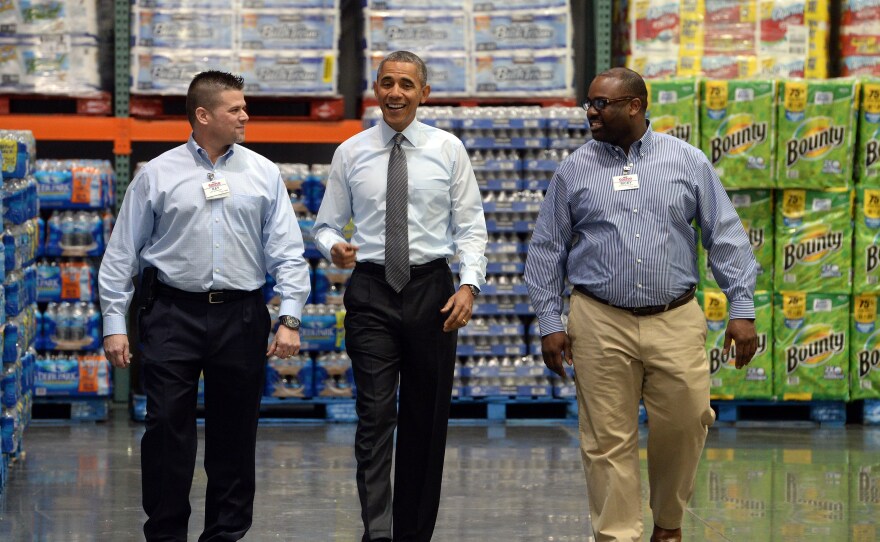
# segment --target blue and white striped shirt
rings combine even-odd
[[[617,306],[636,307],[667,304],[699,282],[695,222],[701,228],[703,245],[708,251],[714,276],[729,300],[729,318],[754,318],[753,296],[757,266],[746,232],[715,171],[700,150],[671,136],[654,132],[649,125],[644,136],[630,147],[629,159],[620,147],[594,140],[589,141],[560,164],[547,191],[528,250],[525,278],[543,336],[564,330],[561,320],[565,278]],[[629,164],[638,178],[638,189],[614,191],[611,177],[624,175],[624,166]]]
[[[160,282],[190,292],[226,289],[251,291],[264,286],[267,270],[277,280],[275,290],[281,298],[280,313],[299,318],[310,290],[308,264],[303,257],[302,236],[277,166],[264,157],[236,143],[213,165],[206,151],[190,136],[189,141],[152,160],[141,169],[129,186],[100,268],[99,281],[105,335],[126,334],[126,314],[134,292],[132,280],[146,266],[156,266]],[[210,176],[225,179],[231,193],[229,197],[207,201],[202,186]]]

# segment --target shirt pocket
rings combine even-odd
[[[422,211],[428,214],[448,214],[451,207],[450,189],[448,180],[443,178],[435,178],[429,177],[411,181],[411,189],[410,194],[412,198],[412,203],[417,211]]]
[[[261,197],[252,195],[234,194],[232,197],[232,207],[231,211],[232,227],[235,231],[252,235],[259,236],[262,230],[262,209],[263,201]]]

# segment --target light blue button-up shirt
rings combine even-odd
[[[414,121],[402,132],[406,140],[400,144],[406,155],[409,181],[408,200],[408,227],[411,265],[423,264],[439,258],[450,258],[457,253],[460,263],[460,283],[479,287],[485,284],[487,231],[479,188],[467,152],[459,139],[445,131]],[[352,218],[355,229],[351,242],[358,247],[357,260],[385,265],[385,219],[388,163],[395,133],[383,120],[377,125],[350,138],[339,146],[334,155],[325,193],[313,230],[317,247],[329,260],[332,246],[345,240],[342,231]]]
[[[746,231],[713,168],[700,150],[669,135],[656,133],[649,126],[642,138],[631,146],[628,157],[620,147],[592,139],[560,164],[547,191],[528,250],[525,277],[543,336],[564,330],[561,320],[565,279],[620,307],[664,306],[699,282],[697,259],[697,235],[693,221],[701,228],[703,246],[707,249],[714,276],[729,300],[729,318],[755,318],[753,297],[757,266]],[[614,190],[613,178],[623,173],[638,175],[638,189]]]
[[[145,267],[157,267],[160,282],[191,293],[215,290],[256,290],[264,285],[267,271],[275,278],[281,302],[280,313],[300,317],[310,289],[308,265],[303,256],[303,239],[278,168],[274,163],[249,149],[235,144],[214,164],[191,136],[188,142],[161,155],[144,166],[129,186],[100,268],[99,283],[105,335],[126,334],[126,314],[134,292],[132,280]],[[230,190],[229,197],[207,200],[202,186],[210,177],[226,180]]]

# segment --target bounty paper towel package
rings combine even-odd
[[[529,50],[478,52],[472,55],[474,84],[474,90],[483,95],[519,95],[536,96],[540,95],[573,96],[572,61],[571,52],[567,49],[553,49],[551,50]]]
[[[880,399],[880,329],[878,315],[878,294],[855,294],[853,298],[850,363],[851,379],[850,394],[852,400],[863,399]]]
[[[858,126],[859,133],[857,153],[857,181],[864,186],[880,187],[880,79],[871,79],[862,82],[862,98]]]
[[[242,52],[240,56],[240,72],[245,82],[244,92],[248,94],[279,95],[333,95],[337,93],[336,56],[335,51],[297,50],[263,50]]]
[[[848,353],[849,343],[850,295],[841,294],[813,293],[791,291],[775,293],[774,320],[774,395],[780,400],[847,400],[849,396],[849,358]]]
[[[144,47],[154,47],[176,49],[232,49],[234,42],[233,12],[229,10],[208,11],[204,10],[155,10],[138,7],[132,11],[132,41],[134,45]]]
[[[463,11],[435,12],[411,12],[407,11],[397,12],[373,11],[365,14],[367,46],[369,50],[380,51],[408,50],[415,51],[467,51],[467,22]]]
[[[772,188],[775,183],[774,171],[775,157],[775,116],[776,82],[771,80],[740,81],[706,80],[701,84],[701,131],[700,147],[709,159],[726,188]]]
[[[852,258],[852,190],[818,191],[817,190],[776,190],[777,197],[775,225],[775,269],[774,282],[776,291],[793,289],[812,292],[847,293],[851,292]]]
[[[754,300],[756,315],[755,324],[758,337],[757,349],[751,362],[745,368],[737,369],[735,365],[736,345],[732,344],[726,356],[723,352],[725,333],[728,323],[728,305],[726,296],[719,290],[704,290],[701,297],[708,330],[706,342],[706,347],[710,370],[711,398],[727,400],[734,399],[770,399],[773,395],[773,381],[772,377],[773,365],[773,304],[772,293],[765,291],[755,291]]]
[[[858,293],[869,293],[880,294],[880,188],[865,188],[859,187],[856,192],[854,236],[855,234],[853,265],[853,292]]]
[[[729,190],[728,194],[747,233],[757,262],[756,290],[773,291],[774,256],[773,199],[772,191],[768,189],[744,189],[742,190]],[[700,242],[698,249],[701,283],[702,288],[719,288],[711,268],[707,252]]]
[[[666,133],[696,146],[699,144],[698,82],[694,79],[679,79],[666,81],[654,80],[645,81],[648,88],[648,108],[647,113],[653,131],[660,133]]]
[[[858,83],[851,79],[834,79],[821,81],[784,81],[780,83],[780,101],[778,110],[777,173],[777,187],[816,189],[850,186],[852,177],[856,112],[858,107]]]
[[[552,49],[569,47],[571,40],[568,9],[562,8],[551,10],[496,11],[474,13],[471,19],[472,23],[474,46],[474,51],[483,51],[505,49]]]
[[[239,67],[236,59],[232,58],[228,51],[219,50],[194,52],[189,51],[163,50],[147,48],[133,48],[131,69],[132,77],[132,92],[143,94],[185,94],[193,77],[200,72],[208,70],[220,70],[230,72],[237,72]]]
[[[238,41],[241,48],[249,50],[256,49],[335,49],[339,36],[339,22],[337,12],[330,10],[238,10],[236,14],[236,22],[239,28],[239,36]]]

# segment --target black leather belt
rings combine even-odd
[[[449,266],[445,258],[440,258],[424,264],[410,266],[410,272],[412,278],[435,270],[444,268],[448,270]],[[383,277],[385,276],[385,266],[371,262],[356,262],[355,271],[367,272],[366,273]]]
[[[657,314],[677,308],[687,303],[695,297],[696,286],[693,286],[686,292],[666,305],[662,305],[639,307],[623,307],[615,305],[593,294],[581,286],[577,285],[573,287],[579,292],[592,299],[604,304],[630,313],[636,316],[648,316]]]
[[[158,285],[159,297],[165,297],[212,304],[218,304],[242,299],[262,293],[260,289],[251,291],[231,290],[215,290],[203,292],[191,292],[182,290],[160,283]]]

